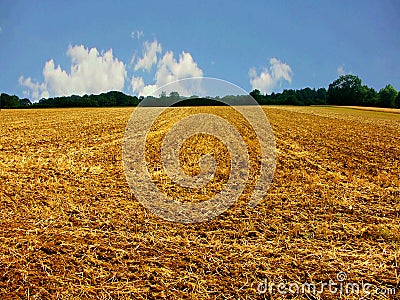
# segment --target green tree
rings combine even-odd
[[[396,108],[400,108],[400,92],[398,92],[398,94],[395,100],[395,106]]]
[[[295,90],[285,90],[287,89],[283,90],[281,97],[282,104],[295,105],[304,105],[304,102],[297,99],[296,92]]]
[[[379,92],[380,105],[384,107],[393,108],[395,107],[395,100],[398,95],[398,93],[395,89],[391,84],[387,84],[385,88],[382,88]]]
[[[361,104],[361,105],[366,106],[379,106],[379,96],[377,92],[376,92],[374,88],[370,88],[366,86],[364,86],[365,91],[363,100]]]
[[[315,104],[326,104],[327,96],[327,90],[324,88],[320,88],[316,91],[316,95]]]
[[[32,105],[31,101],[29,99],[25,98],[24,99],[20,99],[20,106],[23,107],[28,107]]]
[[[316,92],[316,91],[308,87],[305,88],[300,90],[296,90],[296,94],[297,98],[300,103],[300,105],[310,105],[315,104]]]
[[[254,100],[255,100],[259,103],[261,104],[262,98],[262,96],[260,90],[256,89],[254,89],[251,93],[250,91],[250,96],[254,98]]]
[[[0,104],[2,108],[17,108],[21,106],[20,99],[15,95],[12,96],[4,93],[3,92],[0,96]]]
[[[330,104],[343,105],[360,105],[362,102],[366,91],[365,90],[362,85],[362,81],[359,77],[354,75],[349,74],[347,75],[342,75],[336,80],[333,83],[329,84],[328,92],[327,93],[328,101]]]
[[[174,91],[172,92],[170,92],[169,97],[170,99],[174,101],[178,101],[180,98],[180,96],[178,92]]]
[[[166,91],[162,91],[160,95],[159,96],[160,101],[161,100],[165,100],[167,98],[167,94]]]

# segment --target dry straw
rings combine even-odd
[[[147,212],[135,199],[125,180],[121,159],[121,147],[125,126],[132,111],[131,108],[35,110],[1,110],[0,115],[0,298],[5,299],[220,299],[281,299],[339,299],[338,295],[303,295],[257,294],[257,285],[267,279],[276,282],[325,282],[336,277],[338,271],[345,271],[352,282],[369,282],[377,286],[399,287],[399,264],[400,130],[400,115],[387,117],[374,112],[353,113],[351,109],[341,110],[330,108],[282,108],[264,108],[274,130],[277,143],[277,168],[269,193],[254,210],[247,207],[248,194],[222,215],[211,221],[188,225],[164,221]],[[353,295],[342,295],[342,299],[360,299]]]

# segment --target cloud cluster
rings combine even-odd
[[[124,63],[113,57],[112,49],[100,54],[96,48],[89,49],[79,44],[79,46],[68,46],[67,54],[71,60],[71,66],[69,72],[62,69],[59,64],[56,68],[53,58],[46,62],[43,71],[44,83],[34,82],[30,77],[24,78],[22,75],[19,79],[19,83],[26,88],[25,95],[30,97],[35,100],[52,96],[61,96],[75,94],[80,95],[105,92],[111,90],[122,90],[124,86],[127,73]]]
[[[198,77],[203,77],[203,70],[198,66],[191,53],[183,51],[176,57],[172,51],[163,52],[161,44],[156,40],[143,42],[142,56],[137,59],[135,53],[127,66],[113,55],[112,49],[105,52],[100,52],[95,48],[86,48],[82,45],[68,46],[67,54],[71,61],[70,70],[64,70],[51,59],[46,62],[43,69],[43,82],[34,81],[31,77],[20,76],[19,84],[25,88],[24,95],[33,100],[57,96],[96,94],[113,90],[122,91],[127,88],[135,95],[153,95],[160,92],[159,89],[170,83],[189,78]],[[270,92],[283,81],[291,82],[293,73],[290,66],[275,58],[270,58],[270,65],[258,74],[255,68],[251,68],[248,73],[252,89],[258,89],[263,92]],[[183,95],[190,96],[195,94],[200,95],[204,92],[199,85],[189,85],[187,81],[181,81],[169,87]],[[154,76],[152,82],[146,82],[143,72],[147,73],[154,70]],[[144,34],[140,31],[132,33],[132,37],[139,37]],[[167,86],[163,91],[170,92]]]
[[[41,83],[33,82],[31,78],[30,77],[26,78],[20,75],[19,80],[19,84],[25,87],[29,90],[25,90],[23,93],[25,96],[33,100],[35,100],[43,98],[48,98],[50,95],[48,91],[45,83]]]
[[[143,78],[133,76],[131,82],[132,92],[141,95],[149,95],[168,83],[174,82],[181,79],[196,77],[203,77],[203,72],[194,60],[190,53],[186,52],[181,53],[178,60],[175,59],[172,51],[167,51],[157,63],[157,68],[154,79],[156,80],[154,84],[145,85]],[[191,87],[189,90],[188,87],[183,85],[175,84],[173,89],[182,95],[192,95],[199,92],[199,87]]]
[[[95,48],[88,49],[81,45],[68,47],[67,54],[71,60],[70,70],[64,70],[51,59],[46,62],[42,72],[44,78],[44,82],[37,82],[28,77],[21,76],[18,83],[25,88],[24,95],[34,100],[56,96],[92,94],[96,94],[113,90],[123,91],[127,77],[127,68],[125,64],[113,56],[112,49],[101,53]],[[138,59],[134,58],[132,63],[134,71],[144,71],[149,72],[156,65],[154,82],[150,84],[146,84],[142,76],[132,75],[130,82],[132,93],[139,95],[148,95],[159,88],[168,83],[181,79],[193,77],[203,77],[203,71],[198,67],[191,54],[187,52],[182,52],[179,56],[178,60],[174,58],[174,52],[168,51],[162,56],[162,46],[156,39],[153,42],[145,41],[143,45],[143,50],[142,57]],[[178,92],[185,94],[194,94],[197,89],[179,88],[178,84]]]
[[[135,71],[140,70],[150,71],[153,65],[156,64],[158,59],[157,54],[162,52],[162,48],[160,43],[158,43],[156,39],[154,41],[150,43],[147,41],[144,42],[144,46],[142,54],[143,54],[142,58],[138,59],[138,60],[134,68]]]
[[[269,68],[264,68],[262,72],[259,75],[254,67],[249,70],[250,83],[253,89],[257,89],[264,93],[268,93],[272,92],[275,87],[284,80],[288,81],[290,84],[292,79],[293,73],[291,67],[287,64],[283,63],[276,58],[270,58],[270,64]]]

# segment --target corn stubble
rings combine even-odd
[[[273,128],[277,145],[277,160],[276,171],[269,192],[258,206],[251,210],[247,205],[252,188],[246,188],[244,194],[235,205],[214,220],[189,225],[165,221],[149,213],[135,198],[126,181],[122,165],[122,144],[125,127],[133,108],[33,110],[1,110],[0,115],[0,231],[0,298],[5,299],[86,299],[180,299],[269,299],[291,298],[278,293],[259,295],[256,287],[266,279],[278,283],[329,282],[340,271],[346,272],[350,282],[368,282],[378,286],[399,287],[400,228],[399,223],[400,171],[400,115],[376,116],[375,112],[354,113],[330,108],[315,108],[265,107],[265,111]],[[223,147],[210,138],[207,142],[188,141],[181,157],[183,167],[188,174],[197,174],[199,157],[203,154],[218,152],[208,147]],[[170,189],[171,184],[160,169],[154,153],[149,150],[147,159],[153,178],[166,193],[180,193],[178,188]],[[209,196],[223,188],[230,160],[217,160],[220,170],[217,177],[222,181],[210,187]],[[336,299],[340,296],[326,293],[317,296],[291,295],[297,299]],[[235,122],[227,107],[207,108],[231,119]],[[174,108],[173,117],[182,118],[188,108]],[[157,145],[160,132],[155,131],[148,136]],[[206,194],[200,189],[195,201],[203,201]],[[342,295],[342,299],[359,299],[354,295]],[[248,186],[253,186],[251,177]]]

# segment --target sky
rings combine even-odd
[[[292,89],[328,87],[330,83],[343,74],[353,74],[359,76],[365,84],[378,90],[390,83],[400,91],[400,2],[396,0],[312,1],[269,1],[265,0],[241,1],[204,0],[200,1],[36,1],[0,0],[0,91],[35,100],[55,96],[93,94],[114,90],[134,95],[147,95],[162,85],[176,80],[193,77],[213,77],[232,82],[248,92],[256,88],[263,93],[279,92],[285,89]]]

